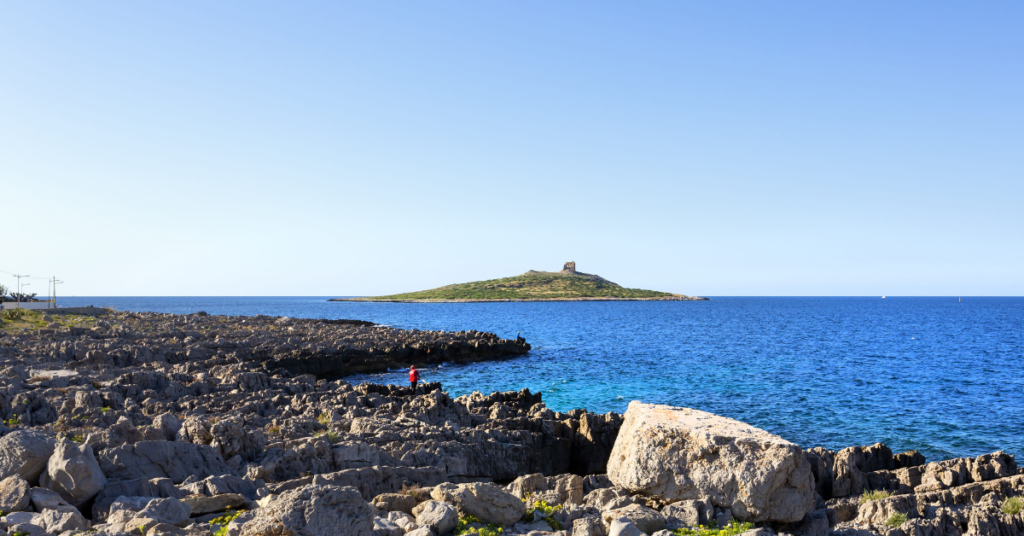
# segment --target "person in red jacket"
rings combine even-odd
[[[409,381],[410,381],[413,393],[415,394],[417,384],[420,378],[420,375],[418,371],[415,366],[411,366],[409,374]]]

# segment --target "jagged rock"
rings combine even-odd
[[[181,499],[187,494],[174,486],[172,481],[167,478],[147,479],[143,478],[125,481],[108,482],[107,486],[96,496],[92,511],[92,519],[101,521],[105,520],[112,503],[122,497],[171,498]],[[33,490],[33,501],[35,501],[35,490]]]
[[[379,517],[375,517],[373,523],[373,536],[405,536],[405,531],[396,524],[384,518]]]
[[[471,515],[486,522],[502,525],[512,525],[526,514],[526,508],[522,501],[513,495],[492,484],[485,483],[453,484],[446,483],[436,486],[431,492],[431,497],[438,501],[443,501],[455,506],[461,516]]]
[[[39,520],[48,533],[59,534],[68,531],[80,531],[89,529],[89,522],[77,511],[69,512],[71,511],[46,510],[39,515]]]
[[[614,520],[623,519],[627,519],[643,532],[649,534],[665,528],[666,524],[666,519],[662,514],[655,510],[639,504],[632,504],[627,506],[608,511],[602,513],[602,517],[609,526]]]
[[[63,440],[58,442],[53,453],[48,462],[46,473],[41,480],[45,480],[42,485],[55,491],[66,501],[73,506],[80,507],[99,493],[106,484],[107,480],[94,455],[91,446],[87,445],[80,446],[72,442]]]
[[[546,478],[548,489],[557,493],[556,504],[571,505],[577,505],[583,503],[583,479],[577,475],[569,474],[554,476]]]
[[[835,479],[833,468],[835,461],[835,453],[825,448],[817,447],[805,450],[805,455],[811,467],[811,470],[815,480],[815,492],[825,500],[833,498],[833,486]]]
[[[14,524],[8,523],[8,528],[9,534],[14,534],[32,536],[48,536],[48,533],[46,529],[40,525],[29,523],[22,523]]]
[[[246,500],[244,496],[238,494],[229,493],[213,496],[206,496],[194,495],[185,497],[179,500],[189,508],[192,516],[196,516],[205,514],[222,512],[229,509],[236,509],[242,506]]]
[[[156,441],[142,441],[132,445],[124,445],[101,452],[98,458],[101,470],[109,478],[123,480],[163,478],[170,478],[176,485],[192,475],[202,478],[215,475],[234,474],[233,470],[226,464],[218,451],[212,447],[182,442]]]
[[[574,521],[572,525],[572,536],[607,536],[607,532],[603,523],[600,518],[594,517],[584,517]]]
[[[414,516],[401,512],[389,512],[387,515],[387,520],[399,526],[403,531],[408,532],[418,527],[418,526],[415,522]]]
[[[12,475],[18,475],[30,484],[36,483],[46,468],[47,462],[54,450],[56,442],[53,438],[39,431],[31,430],[16,430],[0,438],[0,478],[6,478]]]
[[[643,532],[633,523],[626,519],[616,519],[611,521],[608,532],[608,536],[645,536]]]
[[[5,521],[8,526],[12,525],[27,524],[34,524],[42,527],[41,517],[39,513],[29,512],[14,512],[8,514],[4,517]]]
[[[225,460],[239,454],[244,461],[253,461],[265,451],[266,440],[261,430],[247,430],[244,421],[238,417],[229,417],[215,421],[203,416],[187,418],[181,425],[177,435],[177,440],[197,444],[209,445],[217,449]]]
[[[547,491],[547,481],[543,474],[539,473],[534,473],[517,477],[510,485],[510,492],[518,498],[522,499],[537,491]]]
[[[255,511],[250,510],[239,515],[227,524],[227,536],[240,536],[241,531],[245,524],[255,517]]]
[[[173,498],[156,498],[150,500],[136,515],[139,517],[145,517],[153,519],[160,523],[182,526],[187,522],[192,515],[198,515],[203,512],[193,512],[188,504]]]
[[[397,493],[384,493],[375,497],[372,502],[372,505],[382,511],[388,512],[391,511],[398,511],[407,513],[411,513],[413,508],[417,505],[417,501],[415,497],[407,494]]]
[[[40,512],[47,510],[56,510],[64,512],[78,511],[78,509],[66,501],[57,493],[51,490],[37,487],[33,487],[30,491],[31,502],[33,507]]]
[[[779,437],[735,420],[696,410],[647,404],[635,401],[630,404],[608,465],[608,475],[612,482],[632,492],[656,496],[671,500],[710,498],[717,505],[731,508],[733,515],[742,521],[799,521],[814,505],[814,481],[810,466],[800,447]]]
[[[24,479],[17,475],[12,475],[0,481],[0,511],[5,512],[10,512],[23,511],[30,505],[30,487]]]
[[[614,487],[612,483],[605,474],[599,474],[595,475],[589,475],[583,478],[583,490],[584,496],[597,489],[608,488]]]
[[[593,507],[600,511],[604,511],[623,507],[635,502],[631,496],[623,489],[618,487],[596,489],[585,496],[583,502],[584,505]]]
[[[369,500],[383,493],[392,493],[400,491],[403,486],[416,485],[432,486],[441,483],[444,477],[444,468],[430,467],[368,467],[364,468],[351,469],[325,474],[315,475],[310,482],[319,485],[350,486],[356,487],[365,499]]]
[[[708,498],[704,500],[688,500],[680,501],[667,505],[661,509],[661,513],[666,519],[666,526],[671,529],[687,527],[695,527],[701,525],[707,525],[710,521],[714,519],[714,506]]]
[[[132,497],[120,496],[114,502],[109,505],[108,515],[105,519],[106,523],[112,525],[123,525],[134,518],[154,499],[149,497]]]
[[[588,517],[600,518],[600,511],[592,507],[577,505],[565,505],[552,516],[563,527],[572,527],[575,520]]]
[[[832,497],[843,497],[861,494],[865,487],[865,472],[895,469],[895,463],[890,449],[880,442],[870,446],[844,448],[836,453],[833,470],[834,478],[834,483],[832,487]]]
[[[427,501],[416,506],[416,524],[427,527],[435,534],[445,534],[454,529],[458,521],[459,517],[458,513],[455,508],[445,502],[433,501]]]
[[[373,536],[373,516],[371,508],[362,498],[355,488],[347,487],[307,485],[301,488],[285,492],[275,501],[266,507],[258,509],[254,518],[243,526],[241,536],[280,536],[290,534],[301,534],[307,536],[326,536],[340,534],[355,536]]]

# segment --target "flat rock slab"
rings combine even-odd
[[[742,521],[766,521],[793,522],[801,520],[814,506],[814,482],[811,468],[800,447],[768,432],[738,421],[693,409],[649,404],[633,401],[629,406],[608,463],[608,475],[613,483],[632,492],[658,496],[670,500],[700,500],[708,497],[717,506],[730,508],[734,517]]]

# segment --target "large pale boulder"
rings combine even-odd
[[[418,525],[430,528],[433,533],[438,534],[445,534],[451,531],[456,527],[459,517],[456,509],[447,503],[436,501],[427,501],[417,506],[416,521]]]
[[[434,500],[446,502],[455,506],[461,516],[471,515],[485,522],[508,526],[512,525],[521,519],[526,513],[525,504],[517,497],[490,483],[478,483],[458,484],[444,483],[435,487],[431,492],[431,496]]]
[[[55,440],[51,437],[42,432],[34,430],[16,430],[0,438],[0,479],[6,478],[12,475],[18,475],[24,479],[30,484],[34,484],[46,468],[47,462],[54,450]]]
[[[26,510],[30,503],[30,487],[24,479],[17,475],[12,475],[0,481],[0,511],[5,512],[13,512]]]
[[[372,536],[374,515],[372,509],[354,487],[329,486],[309,484],[283,493],[266,507],[259,508],[253,518],[242,527],[241,536],[280,536],[290,534],[308,536],[331,536],[341,534],[352,536]]]
[[[789,522],[800,521],[813,507],[815,486],[811,468],[800,447],[779,437],[741,422],[698,410],[633,402],[629,406],[608,463],[608,475],[613,483],[633,493],[658,496],[668,500],[700,500],[708,497],[717,506],[731,509],[733,516],[742,521],[766,521]]]
[[[57,492],[64,500],[78,508],[97,495],[107,483],[107,479],[101,470],[90,445],[80,446],[72,442],[63,440],[58,442],[53,454],[48,461],[47,470],[41,480],[42,485]]]

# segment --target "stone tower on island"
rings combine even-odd
[[[577,273],[576,268],[576,263],[572,261],[564,264],[563,268],[560,273],[568,275],[572,275]]]

